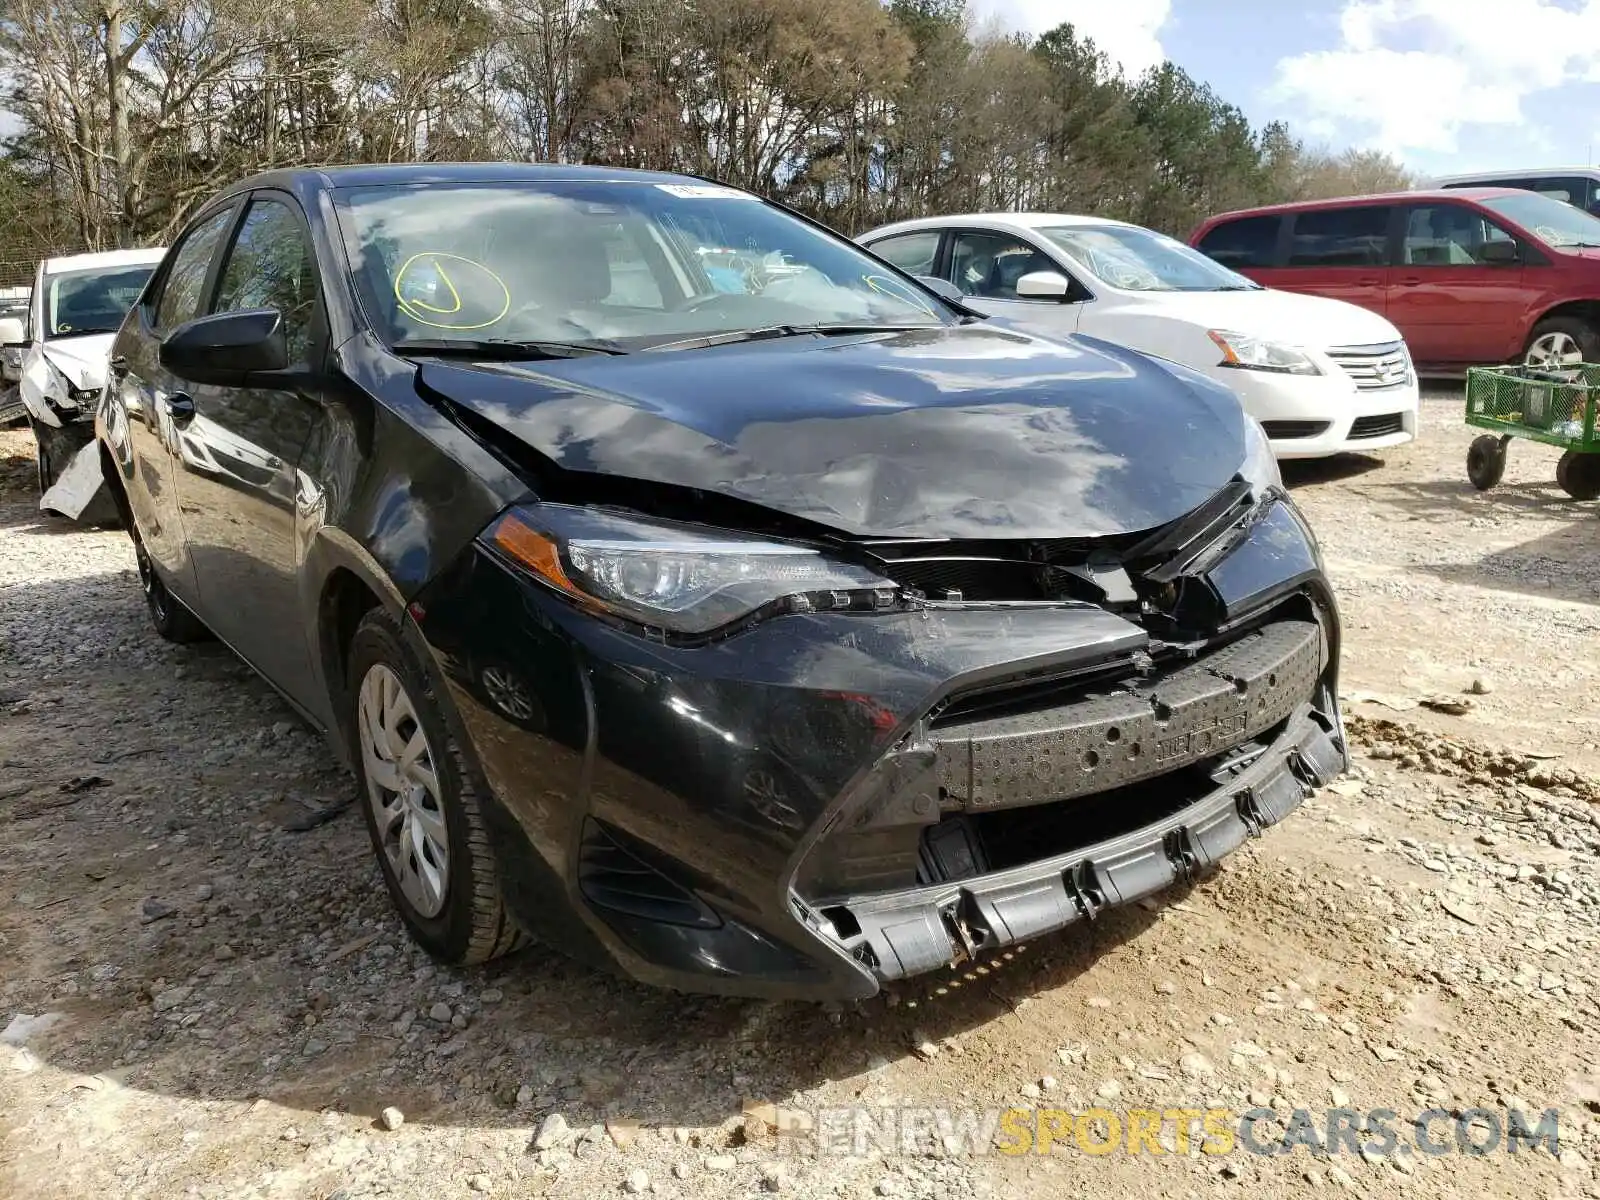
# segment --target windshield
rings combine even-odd
[[[1498,196],[1480,201],[1485,208],[1502,215],[1524,228],[1552,247],[1600,246],[1600,220],[1566,203],[1530,191],[1513,195]]]
[[[1194,291],[1255,290],[1260,286],[1180,242],[1150,230],[1129,226],[1107,225],[1045,228],[1040,231],[1089,273],[1113,287],[1131,291]]]
[[[393,341],[588,341],[631,350],[705,335],[784,326],[843,324],[886,328],[953,323],[955,312],[862,251],[742,192],[710,185],[603,181],[352,188],[340,192],[341,220],[364,306],[378,331]]]
[[[84,335],[117,331],[124,317],[137,301],[156,263],[102,267],[55,273],[44,278],[45,296],[46,338]]]

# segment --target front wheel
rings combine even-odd
[[[136,526],[130,522],[129,527],[134,546],[141,585],[152,624],[160,637],[175,644],[188,644],[210,640],[212,635],[209,629],[171,593],[157,572]]]
[[[1572,317],[1552,317],[1539,322],[1532,332],[1524,353],[1525,366],[1544,370],[1571,370],[1584,363],[1600,363],[1600,332],[1586,322]]]
[[[1507,458],[1504,439],[1491,435],[1481,435],[1472,442],[1467,455],[1467,474],[1474,487],[1481,491],[1489,490],[1498,484],[1503,477]]]
[[[391,899],[414,940],[436,959],[451,965],[481,963],[516,949],[524,939],[505,906],[477,785],[437,706],[434,690],[394,621],[379,609],[362,619],[351,644],[347,717],[366,823]]]
[[[1600,453],[1581,453],[1567,450],[1557,462],[1557,484],[1573,499],[1584,501],[1600,498]]]
[[[30,415],[28,419],[30,428],[36,444],[36,476],[39,492],[42,497],[56,482],[63,464],[57,463],[53,453],[57,440],[52,430]]]

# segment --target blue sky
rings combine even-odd
[[[1387,150],[1422,174],[1540,165],[1578,165],[1600,160],[1600,0],[1271,0],[968,0],[976,18],[1038,33],[1069,20],[1133,73],[1167,57],[1214,88],[1258,123],[1283,118],[1305,140],[1338,148],[1352,145]]]

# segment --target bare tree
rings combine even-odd
[[[1402,186],[1409,176],[1385,155],[1309,151],[1280,123],[1258,130],[1207,86],[1168,64],[1131,81],[1068,25],[1037,38],[973,38],[964,0],[424,0],[283,0],[265,8],[250,0],[12,0],[0,14],[0,72],[9,82],[6,104],[22,124],[1,164],[0,221],[43,246],[71,227],[74,241],[91,248],[165,239],[220,182],[270,166],[317,161],[519,157],[600,162],[694,172],[766,192],[850,230],[934,210],[1028,207],[1108,213],[1181,233],[1206,212],[1238,204]]]

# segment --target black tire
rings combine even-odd
[[[526,941],[504,902],[476,776],[441,713],[433,684],[391,617],[378,608],[364,616],[353,637],[349,657],[346,710],[360,804],[378,862],[392,901],[413,939],[437,960],[452,966],[486,962],[519,948]],[[370,671],[381,665],[397,676],[423,733],[438,785],[437,808],[443,817],[448,843],[442,908],[434,915],[424,913],[406,896],[387,851],[379,825],[362,744],[361,689]]]
[[[1557,464],[1557,483],[1573,499],[1584,501],[1600,498],[1600,453],[1579,453],[1569,450],[1562,455]]]
[[[29,426],[36,442],[36,477],[39,492],[41,496],[55,483],[59,475],[60,465],[55,463],[52,451],[56,440],[52,431],[30,415]]]
[[[1546,339],[1555,342],[1564,337],[1574,343],[1579,351],[1583,362],[1588,363],[1600,362],[1600,331],[1585,321],[1572,317],[1550,317],[1539,322],[1532,331],[1522,354],[1525,365],[1564,369],[1560,363],[1535,360],[1537,350]]]
[[[1467,474],[1473,486],[1479,490],[1486,491],[1497,485],[1503,477],[1507,459],[1506,451],[1501,438],[1493,435],[1481,435],[1472,442],[1467,455]]]
[[[212,640],[214,636],[205,624],[175,597],[171,593],[155,569],[136,526],[130,522],[129,530],[134,546],[141,584],[152,624],[159,636],[165,640],[177,644],[189,644]]]

